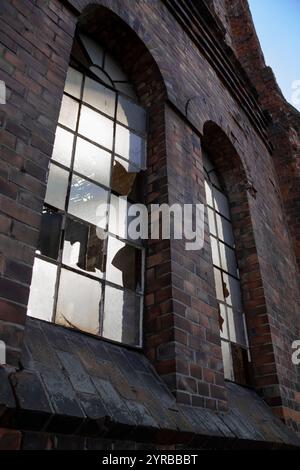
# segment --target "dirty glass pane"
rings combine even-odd
[[[216,214],[217,225],[218,233],[218,238],[220,239],[229,245],[233,247],[234,247],[234,239],[231,222],[229,222],[223,217],[218,214]]]
[[[71,185],[68,212],[79,218],[99,227],[105,228],[106,224],[107,198],[109,193],[105,189],[92,183],[77,175],[73,175]]]
[[[69,173],[56,165],[50,164],[46,193],[45,200],[46,203],[59,209],[64,210],[68,184]]]
[[[221,267],[219,254],[218,249],[218,244],[217,240],[213,237],[210,237],[212,254],[213,264],[218,267]]]
[[[228,329],[227,318],[226,309],[225,305],[221,304],[218,305],[219,311],[220,330],[220,334],[222,338],[229,339],[229,334]]]
[[[82,223],[68,218],[66,224],[63,251],[63,257],[62,262],[71,267],[82,270],[90,274],[102,278],[105,270],[105,242],[103,238],[99,238],[99,232],[95,226]]]
[[[240,283],[238,280],[224,273],[223,276],[225,287],[228,293],[226,300],[228,304],[232,305],[235,310],[243,311],[241,292]]]
[[[41,223],[40,232],[37,249],[37,253],[41,254],[50,258],[57,260],[59,252],[62,221],[62,215],[56,212],[49,208],[45,207],[43,209]]]
[[[83,97],[83,101],[98,109],[102,112],[114,118],[115,110],[116,93],[92,79],[86,77],[85,81]]]
[[[221,261],[221,265],[224,270],[236,277],[238,277],[237,265],[236,260],[235,251],[227,246],[220,242],[219,245],[220,249]]]
[[[122,126],[117,124],[116,129],[116,133],[115,152],[140,168],[145,168],[145,140]]]
[[[110,86],[113,87],[113,84],[109,77],[108,77],[106,73],[104,73],[101,69],[96,66],[92,66],[91,68],[90,66],[90,71],[98,77],[101,81]]]
[[[223,341],[221,341],[222,354],[223,358],[224,372],[225,379],[229,380],[234,381],[234,377],[231,352],[231,347],[230,343]]]
[[[81,109],[80,116],[79,129],[79,133],[84,136],[96,143],[105,147],[110,150],[112,149],[113,137],[113,121],[107,118],[87,107],[83,105]]]
[[[115,157],[114,160],[112,176],[112,189],[119,194],[123,196],[127,196],[129,199],[138,200],[142,200],[143,194],[143,189],[142,172],[138,168],[127,161],[117,157]]]
[[[62,101],[59,118],[59,123],[73,130],[75,130],[77,121],[79,105],[76,101],[69,97],[65,95],[64,94]]]
[[[217,235],[216,228],[214,213],[214,211],[208,207],[207,210],[208,214],[208,218],[209,230],[211,234],[216,236]]]
[[[105,290],[104,316],[103,321],[103,336],[112,340],[135,346],[140,346],[141,342],[140,333],[141,307],[142,303],[142,298],[138,296],[133,292],[114,288],[110,286],[106,285]]]
[[[120,95],[118,99],[117,118],[121,123],[137,132],[142,134],[146,132],[146,113],[145,109],[139,106],[133,102]]]
[[[104,65],[104,69],[105,71],[113,81],[126,81],[127,77],[111,55],[106,53],[105,56]]]
[[[69,67],[66,80],[65,87],[64,91],[69,94],[79,99],[81,95],[81,89],[83,74],[71,67]]]
[[[209,184],[205,179],[205,188],[206,198],[206,202],[209,206],[213,207],[212,192],[211,186]]]
[[[101,284],[97,281],[65,269],[62,269],[61,273],[55,322],[62,325],[73,328],[93,334],[99,334],[100,300],[101,302]]]
[[[35,258],[34,263],[28,306],[28,315],[40,319],[51,322],[52,318],[55,290],[56,277],[57,273],[57,267],[53,264],[44,261],[38,258]]]
[[[111,154],[108,152],[96,146],[81,138],[77,138],[74,165],[74,171],[76,171],[108,187],[110,182],[111,164]]]
[[[111,282],[119,285],[125,288],[141,292],[142,288],[142,251],[113,237],[109,237],[108,241],[107,268],[106,279]]]
[[[215,268],[214,269],[214,274],[216,291],[216,295],[217,299],[223,301],[224,299],[223,288],[223,284],[221,272],[219,269]]]
[[[103,49],[97,42],[87,36],[83,34],[80,34],[79,36],[93,64],[95,64],[101,67],[102,67],[103,61],[103,53],[104,55]]]
[[[230,215],[228,201],[226,196],[218,190],[215,188],[213,188],[213,193],[215,205],[215,209],[222,215],[229,219],[230,219]]]
[[[243,315],[241,312],[237,312],[233,310],[229,307],[225,307],[227,308],[227,312],[229,329],[229,336],[231,341],[246,346],[246,341]]]
[[[73,134],[58,126],[56,130],[56,134],[53,151],[52,155],[52,159],[70,168],[72,153],[74,136]]]

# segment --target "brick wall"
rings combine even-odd
[[[133,81],[142,103],[150,106],[150,126],[147,181],[147,202],[204,202],[204,187],[201,148],[201,140],[213,141],[218,132],[222,134],[221,144],[230,143],[230,158],[236,158],[243,175],[243,183],[231,197],[234,227],[238,242],[238,252],[254,368],[254,382],[271,406],[284,406],[291,425],[299,420],[297,395],[300,375],[290,362],[291,343],[298,335],[297,309],[299,305],[296,262],[285,214],[282,182],[278,178],[278,164],[231,92],[161,1],[100,0],[92,2],[109,9],[85,9],[91,3],[87,0],[58,1],[10,0],[1,5],[0,61],[1,77],[7,83],[8,103],[0,107],[1,127],[1,231],[0,336],[8,343],[8,363],[17,366],[21,347],[34,251],[37,239],[48,166],[75,26],[77,21],[109,46]],[[147,282],[145,320],[146,353],[180,402],[222,410],[226,409],[226,402],[209,240],[207,232],[204,250],[200,252],[186,252],[181,241],[158,241],[149,243],[147,263]],[[240,26],[243,22],[235,17],[231,41],[241,34]],[[295,201],[290,213],[291,224],[297,214]],[[215,148],[216,161],[222,171],[224,162],[219,158]],[[219,6],[224,13],[224,1]],[[112,11],[123,21],[117,20]]]

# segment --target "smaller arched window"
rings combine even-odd
[[[146,111],[139,104],[131,86],[122,70],[106,50],[89,37],[78,34],[74,43],[71,61],[67,76],[50,166],[39,240],[34,264],[28,311],[31,316],[107,338],[119,342],[138,347],[142,344],[142,320],[144,285],[144,250],[141,240],[130,240],[127,231],[128,224],[127,211],[130,204],[143,202],[143,174],[146,158]],[[127,198],[127,202],[120,202],[120,196]]]
[[[220,327],[221,341],[225,378],[242,384],[249,384],[249,366],[250,358],[245,319],[238,268],[235,249],[235,243],[228,199],[213,164],[205,151],[203,157],[205,176],[206,205],[210,237],[216,293],[218,304]]]

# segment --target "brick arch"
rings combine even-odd
[[[255,196],[255,190],[249,180],[249,176],[238,153],[227,135],[218,125],[211,121],[204,123],[202,144],[215,166],[228,197],[231,211],[232,222],[236,244],[236,250],[241,281],[241,285],[252,360],[251,375],[252,385],[261,393],[270,405],[279,405],[270,399],[265,392],[264,387],[268,385],[266,379],[276,384],[278,382],[269,321],[259,258],[257,251],[253,227],[252,206],[252,200]]]

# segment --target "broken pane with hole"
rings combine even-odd
[[[66,224],[63,251],[63,263],[73,268],[82,270],[94,276],[101,278],[103,277],[105,269],[105,246],[106,242],[103,236],[104,232],[96,227],[85,223],[68,218]]]
[[[60,277],[56,315],[55,322],[61,325],[97,335],[99,334],[99,327],[101,304],[101,299],[102,287],[100,282],[95,280],[62,268]]]
[[[62,214],[50,208],[44,207],[42,212],[42,216],[38,244],[37,249],[37,253],[50,258],[57,260],[59,253],[61,232],[62,222]]]

